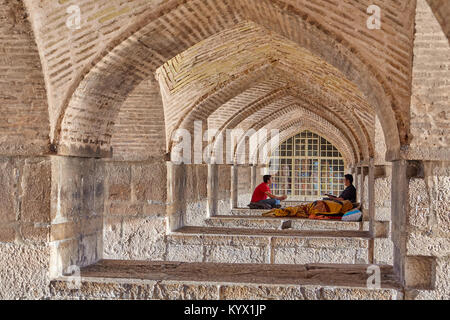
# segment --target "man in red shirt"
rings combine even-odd
[[[270,188],[270,184],[272,183],[270,174],[263,176],[264,182],[257,186],[253,194],[251,201],[253,203],[263,204],[267,204],[274,208],[281,208],[281,201],[287,200],[287,196],[278,197],[272,194]]]

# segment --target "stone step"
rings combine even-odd
[[[223,215],[236,216],[262,216],[263,213],[270,211],[271,210],[263,210],[244,208],[234,208],[236,209],[232,209],[231,212],[224,212]]]
[[[134,261],[103,260],[96,264],[80,269],[81,280],[78,285],[72,278],[62,277],[51,282],[52,298],[59,299],[148,299],[173,300],[178,299],[201,300],[265,300],[269,299],[288,300],[336,300],[340,299],[361,300],[375,299],[380,300],[393,300],[402,298],[401,288],[391,266],[380,266],[380,289],[369,289],[367,285],[369,265],[330,265],[324,264],[294,265],[225,264]]]
[[[222,212],[224,213],[220,215],[242,216],[262,216],[262,214],[271,211],[267,209],[260,210],[262,209],[237,208],[235,208],[227,212]],[[362,209],[363,213],[366,212],[368,214],[367,210]]]
[[[369,250],[370,236],[368,231],[354,231],[350,230],[330,231],[316,230],[316,231],[254,229],[234,228],[201,227],[184,227],[171,233],[167,237],[167,251],[165,260],[170,261],[193,262],[228,263],[292,264],[327,263],[343,264],[369,263]]]
[[[351,222],[331,220],[313,220],[293,217],[276,218],[278,217],[248,216],[234,216],[224,215],[222,216],[215,216],[205,220],[205,225],[213,227],[241,228],[256,229],[287,230],[324,230],[337,231],[342,230],[365,231],[369,231],[369,221],[359,222]]]

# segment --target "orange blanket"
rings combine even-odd
[[[338,202],[326,200],[320,200],[307,204],[294,207],[290,207],[283,209],[275,209],[263,214],[263,216],[268,217],[296,217],[314,219],[338,219],[344,214],[349,211],[353,209],[353,204],[349,201]]]

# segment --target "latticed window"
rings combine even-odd
[[[272,153],[270,160],[270,166],[276,171],[270,171],[273,176],[271,190],[276,195],[288,195],[290,199],[311,201],[319,199],[325,194],[333,194],[338,196],[344,190],[344,170],[345,166],[343,157],[337,149],[330,142],[316,134],[309,131],[305,131],[297,135],[288,139],[280,145],[276,151]]]

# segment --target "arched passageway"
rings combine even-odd
[[[113,288],[96,283],[94,292],[66,290],[66,283],[59,277],[75,268],[90,266],[93,273],[103,270],[136,270],[133,260],[148,261],[142,265],[158,268],[163,262],[172,267],[196,262],[206,280],[210,262],[235,275],[215,281],[211,290],[192,275],[190,291],[178,277],[169,288],[162,281],[146,297],[167,298],[174,292],[202,299],[231,297],[238,291],[242,298],[267,296],[272,290],[264,283],[254,282],[243,288],[233,283],[247,268],[263,275],[279,266],[332,265],[343,275],[342,288],[336,290],[334,277],[311,283],[306,296],[321,300],[328,291],[331,298],[448,298],[448,216],[447,212],[449,175],[447,129],[449,47],[445,5],[439,0],[396,1],[384,0],[377,5],[383,13],[381,29],[369,29],[367,7],[363,1],[275,0],[166,0],[160,1],[80,0],[80,29],[71,29],[66,22],[67,2],[23,0],[24,6],[17,7],[0,0],[0,19],[8,23],[0,28],[0,39],[6,39],[7,58],[0,61],[8,76],[0,79],[0,107],[9,117],[0,119],[1,180],[6,190],[0,201],[0,223],[6,215],[6,227],[0,227],[0,250],[11,262],[10,244],[20,245],[34,272],[40,275],[35,282],[25,276],[27,267],[16,272],[24,288],[33,284],[39,297],[117,295]],[[284,166],[272,187],[275,193],[290,193],[286,206],[294,206],[341,190],[343,173],[353,173],[363,216],[361,222],[327,221],[289,218],[277,219],[247,208],[254,190],[260,183],[277,148]],[[383,271],[383,288],[367,291],[351,274],[365,274],[366,264],[377,264]],[[279,292],[290,292],[299,299],[307,289],[274,283]],[[174,156],[180,149],[190,156],[179,163]],[[13,54],[26,47],[27,55]],[[8,290],[0,286],[0,297]],[[115,264],[102,259],[122,260]]]

